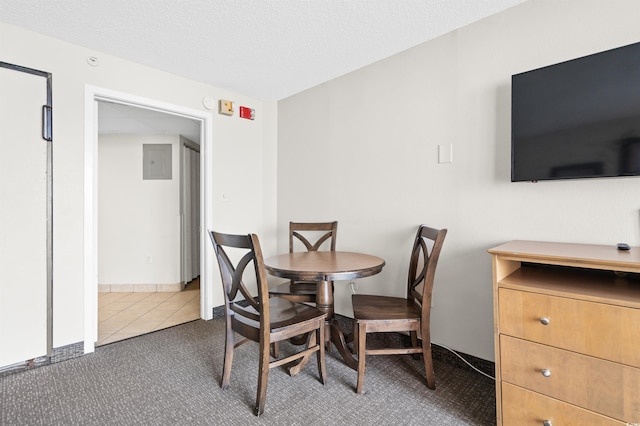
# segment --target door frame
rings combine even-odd
[[[200,193],[201,204],[200,209],[201,224],[200,235],[200,258],[201,280],[200,315],[202,319],[209,320],[213,318],[213,276],[208,247],[204,230],[211,228],[211,201],[207,194],[211,192],[210,174],[207,164],[212,164],[212,117],[210,113],[161,101],[90,85],[85,85],[84,120],[84,247],[83,253],[84,303],[84,353],[94,352],[97,339],[98,291],[98,213],[97,205],[98,199],[98,112],[97,101],[104,101],[148,109],[196,120],[201,122]]]

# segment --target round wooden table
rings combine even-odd
[[[334,317],[334,299],[332,281],[357,279],[374,275],[380,272],[385,264],[384,260],[378,257],[361,253],[334,251],[311,251],[280,254],[264,260],[265,268],[270,275],[292,280],[317,281],[316,304],[317,308],[327,313],[327,340],[334,344],[345,361],[352,368],[357,370],[357,363],[347,346],[343,331]]]

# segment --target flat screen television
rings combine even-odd
[[[640,176],[640,43],[618,48],[518,74],[512,76],[512,125],[511,178],[512,182],[565,179],[630,176]]]

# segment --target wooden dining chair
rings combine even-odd
[[[354,351],[358,356],[357,380],[356,393],[362,393],[367,355],[412,354],[422,354],[426,376],[427,387],[435,390],[435,378],[432,361],[430,334],[430,314],[432,290],[437,263],[447,230],[439,230],[421,225],[417,232],[411,253],[406,298],[358,294],[351,295],[354,314]],[[411,339],[411,347],[392,347],[371,349],[367,349],[367,334],[383,332],[409,332]],[[417,332],[420,332],[421,343],[418,342]]]
[[[290,222],[289,227],[289,252],[291,253],[304,250],[309,251],[317,251],[322,248],[329,251],[335,251],[338,221],[331,222]],[[273,287],[270,291],[271,297],[279,297],[298,302],[315,303],[316,299],[316,291],[317,283],[308,281],[289,281]]]
[[[222,389],[229,388],[234,349],[250,340],[259,343],[259,358],[257,396],[254,414],[259,415],[264,412],[269,369],[291,363],[316,353],[320,382],[324,384],[326,380],[324,336],[326,313],[322,312],[314,307],[278,298],[269,298],[268,286],[259,239],[255,234],[241,235],[232,235],[209,231],[220,270],[224,292],[224,305],[226,326],[225,351],[221,384]],[[309,336],[305,348],[287,357],[271,360],[270,353],[270,344],[291,338],[305,333]],[[256,281],[258,296],[254,297],[244,283],[245,279],[249,282]],[[236,333],[244,338],[236,342]],[[239,259],[235,263],[231,259]]]

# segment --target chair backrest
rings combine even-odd
[[[424,225],[419,226],[414,243],[409,268],[407,298],[416,302],[421,308],[423,321],[428,321],[430,312],[432,292],[436,269],[439,257],[447,231],[446,229],[440,230],[428,227]]]
[[[294,222],[290,222],[289,231],[289,252],[292,253],[295,251],[296,241],[301,242],[308,251],[316,251],[325,244],[331,251],[335,251],[338,221],[331,222],[318,222],[312,223]]]
[[[264,266],[263,257],[258,237],[254,234],[240,235],[232,235],[209,231],[214,248],[221,275],[225,301],[225,314],[230,315],[234,312],[237,320],[241,316],[254,321],[262,321],[261,323],[269,324],[269,296],[268,283]],[[258,296],[254,297],[247,288],[244,279],[256,281]],[[245,306],[240,306],[237,302],[243,301]],[[240,259],[234,263],[233,259]],[[247,268],[252,264],[253,268]]]

